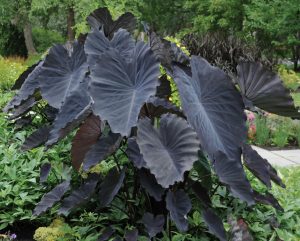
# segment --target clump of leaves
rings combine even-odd
[[[78,171],[87,171],[99,163],[114,161],[114,166],[106,173],[92,173],[69,193],[69,180],[60,184],[42,198],[35,210],[36,216],[46,211],[58,202],[61,204],[58,213],[66,216],[80,205],[92,200],[100,213],[113,213],[119,210],[118,215],[108,215],[109,220],[101,220],[103,225],[119,224],[119,229],[111,232],[102,232],[101,240],[116,239],[137,240],[138,236],[154,237],[163,232],[169,236],[175,228],[182,233],[188,231],[188,216],[192,208],[191,197],[197,196],[202,207],[202,216],[210,231],[221,240],[226,240],[227,235],[220,219],[215,213],[211,199],[214,194],[207,179],[216,174],[221,184],[227,187],[233,195],[251,205],[258,201],[276,206],[276,200],[254,192],[245,174],[241,158],[242,151],[245,156],[252,158],[249,168],[260,180],[271,179],[280,179],[266,160],[261,164],[261,157],[250,148],[241,148],[246,141],[246,127],[245,106],[251,109],[255,107],[286,116],[300,119],[300,114],[293,104],[292,98],[282,84],[278,76],[256,63],[245,62],[238,65],[238,78],[239,92],[230,77],[220,69],[211,65],[203,58],[196,56],[188,57],[175,45],[157,35],[152,29],[145,25],[148,36],[148,43],[134,40],[130,33],[135,29],[136,23],[134,16],[130,13],[126,13],[114,21],[107,9],[101,8],[94,12],[87,18],[92,30],[85,37],[71,44],[57,45],[51,48],[48,55],[34,69],[28,76],[18,93],[6,107],[5,112],[17,112],[19,117],[25,114],[40,101],[46,101],[48,105],[58,110],[48,129],[40,129],[29,137],[24,149],[44,145],[49,148],[79,127],[72,144],[72,165]],[[176,83],[182,103],[182,109],[175,106],[168,99],[169,94],[164,94],[164,90],[169,90],[167,82],[160,81],[160,64]]]
[[[267,120],[265,116],[257,116],[257,118],[255,120],[256,130],[255,141],[258,145],[263,146],[267,146],[270,140],[270,129],[267,124]]]

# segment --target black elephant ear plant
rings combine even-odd
[[[253,190],[245,174],[243,163],[260,180],[270,189],[272,181],[284,187],[275,169],[246,143],[246,121],[244,110],[259,108],[281,115],[300,119],[300,113],[295,107],[289,93],[283,86],[280,78],[258,63],[244,62],[237,66],[238,74],[235,82],[223,71],[211,65],[204,59],[198,56],[187,56],[175,45],[160,37],[147,26],[148,42],[136,41],[131,34],[135,29],[136,21],[132,13],[126,13],[114,21],[106,8],[101,8],[94,11],[87,19],[91,27],[90,33],[71,44],[53,46],[46,57],[33,68],[22,75],[23,82],[17,93],[4,109],[10,119],[18,121],[29,117],[34,121],[36,106],[45,106],[39,113],[46,118],[42,126],[29,136],[23,146],[24,151],[43,145],[49,148],[75,130],[77,131],[73,139],[71,152],[73,169],[90,174],[84,179],[79,187],[72,187],[70,180],[64,180],[42,198],[34,210],[34,215],[40,215],[57,203],[61,204],[58,213],[66,216],[88,200],[93,200],[93,210],[107,216],[121,199],[126,218],[118,223],[125,233],[115,230],[101,230],[107,234],[103,240],[124,235],[127,240],[137,240],[138,236],[159,237],[164,230],[185,232],[189,231],[188,216],[192,208],[192,201],[202,208],[202,216],[208,227],[209,231],[221,240],[226,240],[227,236],[221,220],[215,213],[211,199],[214,194],[211,185],[207,185],[206,179],[217,176],[220,184],[226,186],[233,196],[253,205],[257,202],[267,203],[281,210],[279,203],[271,194],[263,195]],[[160,67],[176,82],[182,105],[180,109],[169,101],[170,91],[170,83],[161,72]],[[109,159],[115,161],[107,173],[93,173],[89,170]],[[49,165],[41,168],[41,176],[45,181],[51,170]],[[103,226],[110,227],[113,220],[101,220]],[[128,223],[135,229],[126,231]]]

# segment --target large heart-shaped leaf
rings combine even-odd
[[[113,39],[114,32],[118,31],[120,28],[125,29],[130,32],[133,32],[136,26],[136,20],[133,14],[127,12],[122,15],[115,21],[113,20],[111,15],[108,9],[106,8],[99,8],[89,15],[87,19],[88,22],[93,29],[97,29],[102,28],[105,34],[109,39]]]
[[[117,169],[113,168],[107,175],[103,181],[100,185],[100,190],[98,194],[100,201],[100,205],[101,207],[105,207],[109,205],[112,201],[119,191],[123,183],[125,176],[125,169],[123,169],[120,174]]]
[[[162,197],[165,191],[165,189],[160,185],[157,182],[154,175],[149,172],[149,170],[145,169],[141,169],[139,172],[140,182],[142,187],[145,188],[145,189],[149,195],[153,197],[158,202],[162,200]]]
[[[191,201],[186,193],[182,190],[178,190],[174,192],[170,191],[169,191],[166,197],[166,205],[167,209],[170,211],[170,215],[171,219],[175,222],[177,229],[182,232],[187,231],[188,227],[188,223],[187,216],[192,207]]]
[[[272,194],[267,192],[267,193],[263,195],[264,194],[257,193],[259,192],[254,191],[254,197],[257,202],[267,205],[271,205],[272,206],[276,209],[282,212],[285,210],[281,206],[278,201]]]
[[[50,173],[51,169],[51,163],[47,162],[48,163],[45,163],[41,166],[40,171],[40,183],[44,183],[47,179]]]
[[[31,110],[33,106],[35,106],[38,100],[39,101],[41,98],[39,96],[37,97],[33,95],[33,96],[28,97],[26,100],[22,101],[22,103],[14,108],[12,112],[10,114],[8,118],[9,120],[13,120],[19,117],[23,116]]]
[[[97,141],[100,136],[102,130],[100,118],[94,115],[90,115],[80,127],[75,136],[72,142],[71,154],[72,160],[72,165],[78,170],[79,170],[82,163],[86,154],[90,149]]]
[[[26,80],[28,77],[42,61],[43,60],[39,60],[38,62],[32,65],[25,70],[18,78],[15,82],[15,83],[11,89],[13,90],[17,90],[21,88],[23,84]]]
[[[154,237],[159,233],[163,231],[163,228],[165,223],[165,219],[163,215],[159,215],[155,216],[152,214],[147,212],[143,215],[142,222],[144,225],[150,237],[150,238]]]
[[[56,45],[50,49],[49,53],[46,57],[38,77],[39,81],[39,85],[41,89],[41,93],[44,99],[46,99],[51,106],[59,109],[63,104],[70,93],[79,88],[80,83],[85,79],[88,70],[88,66],[86,62],[86,56],[84,50],[83,45],[77,42],[76,42],[69,48],[68,46],[60,45]]]
[[[28,76],[18,92],[13,98],[5,107],[2,111],[7,112],[12,109],[20,105],[29,98],[33,96],[36,90],[39,86],[38,77],[42,70],[42,66],[44,63],[44,61],[41,61]]]
[[[48,126],[44,126],[46,127],[42,127],[34,132],[29,136],[26,139],[23,144],[21,148],[24,151],[30,150],[32,149],[40,146],[46,143],[48,139],[50,132],[50,127]]]
[[[229,159],[225,154],[221,152],[217,152],[213,159],[213,167],[221,182],[228,185],[233,195],[236,196],[242,200],[247,202],[249,205],[253,205],[254,203],[253,191],[247,178],[245,173],[241,162],[236,160]]]
[[[140,120],[138,124],[137,141],[147,166],[153,175],[154,174],[158,183],[163,187],[167,188],[175,183],[183,180],[184,172],[188,171],[192,168],[193,164],[198,158],[199,142],[194,131],[193,130],[184,119],[172,114],[166,114],[161,117],[159,128],[156,128],[152,125],[150,120],[146,118]]]
[[[144,24],[144,28],[146,33],[147,33],[149,40],[149,45],[155,56],[157,60],[161,62],[161,63],[164,67],[169,68],[171,67],[172,60],[174,59],[173,52],[171,48],[171,43],[161,37],[156,33],[145,23]]]
[[[122,138],[119,134],[111,133],[111,132],[106,136],[101,136],[97,143],[92,146],[85,156],[85,160],[83,164],[83,170],[87,171],[88,170],[93,166],[94,166],[115,152],[119,147],[122,140]]]
[[[104,53],[100,58],[96,65],[91,67],[91,76],[90,93],[95,103],[93,107],[93,110],[95,114],[100,116],[102,120],[107,120],[110,125],[111,129],[114,133],[119,133],[124,136],[129,135],[132,127],[136,126],[140,109],[150,96],[155,94],[157,85],[159,84],[158,80],[159,72],[159,65],[152,54],[148,46],[141,42],[138,42],[133,52],[131,62],[126,62],[116,50],[111,50]]]
[[[58,211],[59,214],[68,215],[71,209],[72,209],[87,201],[91,196],[94,192],[97,184],[100,178],[96,175],[90,175],[86,181],[77,189],[73,191],[70,195],[63,200],[60,208]]]
[[[138,169],[141,169],[142,167],[146,167],[146,163],[141,153],[138,145],[136,142],[136,138],[134,137],[130,138],[129,138],[127,142],[128,146],[127,145],[126,154],[127,154],[129,158]]]
[[[271,188],[271,180],[273,181],[282,187],[285,187],[281,179],[277,174],[277,172],[266,159],[262,158],[255,150],[253,150],[251,146],[245,144],[243,147],[243,159],[246,167],[260,180],[269,188]]]
[[[202,214],[203,218],[209,229],[209,231],[217,237],[222,241],[223,241],[227,240],[226,236],[226,232],[224,228],[224,226],[221,219],[214,213],[212,209],[208,208],[202,210]]]
[[[95,65],[98,60],[100,56],[106,51],[110,49],[114,49],[118,50],[121,56],[125,59],[130,59],[132,55],[132,52],[135,46],[135,42],[130,35],[130,33],[123,29],[118,30],[114,35],[111,41],[107,38],[101,30],[94,29],[91,33],[88,34],[85,44],[85,52],[88,56],[87,59],[89,66]]]
[[[260,63],[245,62],[238,65],[237,69],[238,73],[238,77],[237,82],[240,88],[242,94],[245,100],[246,105],[252,104],[266,111],[280,115],[300,119],[300,114],[299,109],[295,108],[294,102],[291,96],[289,91],[284,86],[282,81],[279,76],[261,65]]]
[[[50,136],[45,146],[51,146],[71,132],[74,129],[80,125],[82,121],[86,119],[92,112],[91,108],[92,102],[91,98],[88,94],[87,89],[87,79],[85,79],[84,82],[79,84],[77,89],[75,89],[69,93],[55,118],[54,122],[52,126],[52,130],[50,132]]]
[[[174,65],[174,70],[173,75],[179,91],[182,103],[182,107],[189,122],[196,131],[200,140],[202,146],[211,158],[216,151],[222,151],[231,158],[240,160],[241,150],[240,148],[246,136],[246,132],[245,117],[242,98],[231,82],[229,78],[224,72],[217,68],[210,65],[207,61],[202,58],[193,56],[191,61],[192,73],[192,77],[180,67]]]
[[[58,202],[69,188],[70,186],[70,181],[64,181],[64,182],[58,185],[48,193],[44,195],[40,202],[38,203],[33,212],[33,216],[37,216],[46,211],[50,208],[57,202]]]

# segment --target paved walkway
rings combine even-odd
[[[287,150],[271,151],[263,149],[259,147],[253,146],[253,150],[254,148],[261,156],[269,161],[272,165],[277,166],[283,167],[285,166],[300,165],[300,149],[294,150]]]

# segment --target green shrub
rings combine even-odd
[[[41,225],[46,224],[48,225],[53,217],[51,213],[43,215],[43,217],[32,217],[32,211],[43,195],[53,188],[59,182],[63,175],[67,175],[69,169],[64,169],[64,163],[60,161],[56,162],[63,154],[65,160],[68,160],[70,145],[63,142],[48,152],[45,152],[42,147],[28,152],[20,152],[21,145],[32,130],[30,129],[24,129],[23,131],[16,133],[8,122],[4,114],[0,114],[0,178],[1,182],[0,191],[0,230],[5,229],[13,231],[15,223],[26,222],[38,223]],[[46,187],[39,183],[40,167],[43,162],[49,162],[50,159],[52,162],[52,169]],[[8,100],[13,96],[12,92],[0,93],[1,97],[0,106],[1,110]],[[14,142],[10,142],[13,138]]]
[[[296,106],[300,106],[300,93],[293,93],[292,95]]]
[[[63,43],[65,42],[65,38],[60,34],[57,32],[40,28],[34,28],[33,31],[33,39],[37,52],[42,53],[44,52],[55,43],[57,44],[59,43]]]
[[[277,240],[277,238],[287,241],[293,241],[300,240],[300,191],[298,187],[300,180],[300,167],[295,167],[291,168],[280,168],[278,171],[286,186],[286,189],[283,189],[277,185],[273,184],[271,193],[275,196],[283,208],[285,212],[280,212],[269,206],[261,205],[256,205],[254,209],[251,212],[240,209],[235,215],[244,217],[248,222],[255,240]],[[256,179],[252,179],[251,184],[254,189],[261,191],[267,191],[265,187]]]
[[[280,65],[278,69],[278,72],[280,76],[283,81],[284,85],[291,90],[295,91],[296,90],[300,87],[300,78],[293,70],[287,69],[284,65]]]
[[[260,145],[261,146],[266,146],[269,142],[270,133],[270,129],[268,128],[267,121],[266,117],[262,116],[257,116],[256,120],[255,118],[256,132],[256,144]]]
[[[278,147],[282,147],[281,148],[287,145],[288,143],[289,134],[287,130],[285,129],[287,128],[281,128],[279,125],[279,129],[278,127],[272,134],[273,134],[272,142]]]
[[[300,126],[298,126],[294,129],[296,130],[295,133],[296,138],[299,148],[300,146]]]
[[[27,55],[27,51],[26,47],[23,33],[14,25],[10,24],[2,24],[1,22],[0,27],[0,55],[7,57],[8,56],[21,56],[26,57]]]
[[[24,60],[16,58],[10,58],[4,59],[6,58],[0,58],[0,89],[3,90],[8,90],[12,87],[15,82],[15,81],[19,76],[26,68],[27,67],[23,64]]]
[[[43,55],[44,54],[34,54],[36,55],[32,55],[28,56],[28,57],[25,62],[25,65],[29,67],[36,63],[41,59],[42,59]]]

